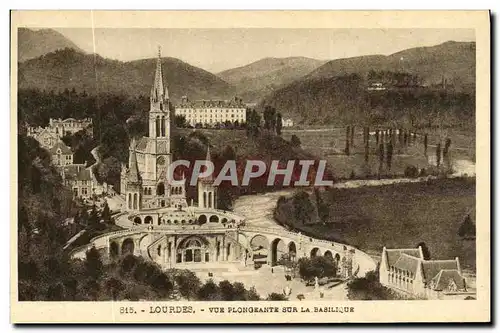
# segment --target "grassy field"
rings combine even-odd
[[[348,157],[343,153],[345,146],[345,128],[298,129],[285,129],[281,136],[288,141],[292,135],[298,136],[302,143],[301,147],[315,155],[326,160],[329,167],[338,179],[350,178],[352,171],[358,179],[368,174],[377,174],[379,161],[376,154],[375,139],[373,135],[370,139],[370,152],[368,164],[364,162],[364,150],[362,128],[356,126],[354,138],[354,148],[351,146],[351,153]],[[428,135],[428,155],[431,159],[435,158],[436,143],[440,140],[443,148],[445,138],[448,137],[452,139],[451,152],[452,159],[475,160],[475,134],[468,131],[456,130],[449,130],[445,131],[431,131]],[[402,175],[407,166],[411,165],[421,168],[426,168],[430,165],[424,153],[423,137],[419,136],[415,143],[403,148],[396,144],[391,172],[384,171],[383,174],[392,175]]]
[[[384,245],[389,248],[406,247],[414,247],[420,242],[425,242],[429,248],[433,259],[452,259],[459,256],[463,268],[475,269],[475,240],[462,240],[457,234],[459,227],[467,213],[471,211],[471,217],[475,221],[475,178],[458,179],[440,179],[427,182],[347,189],[332,189],[323,193],[322,197],[329,207],[329,218],[326,224],[300,225],[289,218],[284,221],[288,224],[293,223],[295,228],[313,236],[346,242],[375,255],[380,254]],[[290,211],[292,207],[283,207],[282,211],[286,210]]]

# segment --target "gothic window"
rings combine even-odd
[[[207,206],[207,195],[205,191],[203,194],[203,208],[206,208]]]
[[[166,136],[166,128],[165,130],[166,124],[165,118],[163,115],[161,118],[161,136],[164,137]]]
[[[156,164],[157,172],[157,176],[161,175],[162,172],[165,168],[166,161],[164,156],[161,156],[157,158]]]
[[[156,118],[156,131],[155,136],[158,137],[160,136],[161,129],[160,118],[158,115]]]
[[[164,195],[165,193],[165,186],[163,182],[160,182],[157,187],[157,195]]]

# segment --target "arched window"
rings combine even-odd
[[[165,193],[165,186],[163,182],[160,182],[157,187],[157,195],[164,195]]]
[[[212,208],[213,207],[212,196],[212,192],[209,192],[208,195],[208,208]]]
[[[158,115],[156,118],[156,131],[155,136],[158,137],[160,136],[161,130],[160,118]]]
[[[207,195],[205,191],[203,194],[203,208],[206,208],[207,206]]]
[[[164,156],[159,156],[157,159],[156,164],[156,168],[157,176],[162,174],[161,173],[165,170],[165,167],[166,161]]]
[[[161,119],[161,136],[164,137],[166,136],[166,128],[165,130],[166,125],[165,116],[162,116]]]

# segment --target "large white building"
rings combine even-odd
[[[180,104],[175,107],[175,115],[184,116],[188,124],[192,126],[200,125],[204,127],[213,126],[217,124],[222,124],[229,122],[232,124],[242,124],[246,122],[246,106],[242,101],[242,100],[236,97],[233,99],[228,101],[220,100],[205,100],[191,101],[184,95]]]
[[[93,133],[93,123],[91,118],[77,119],[72,118],[62,119],[54,119],[50,118],[48,126],[44,128],[40,127],[34,127],[28,126],[27,131],[27,135],[34,137],[39,141],[42,141],[38,138],[41,136],[46,137],[51,136],[57,138],[61,138],[67,135],[71,135],[83,130],[87,131],[92,137]]]

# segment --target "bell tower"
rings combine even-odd
[[[161,49],[159,46],[158,51],[158,57],[156,67],[154,82],[151,91],[150,100],[149,123],[149,138],[162,138],[169,139],[170,135],[170,110],[169,106],[170,104],[168,90],[163,84],[163,77],[161,59]]]

